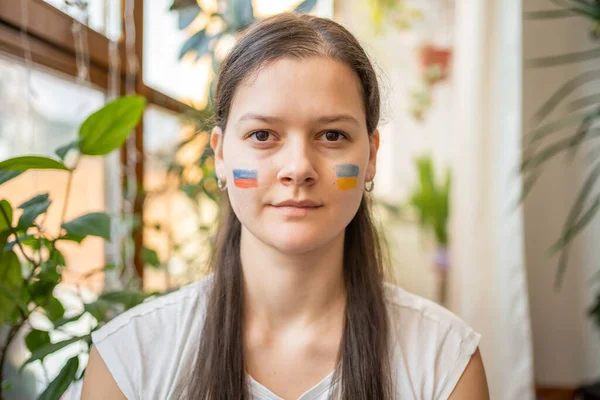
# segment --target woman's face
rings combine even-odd
[[[233,209],[243,226],[245,234],[250,234],[263,243],[285,253],[297,254],[319,248],[343,236],[344,230],[356,213],[362,198],[365,180],[372,180],[375,174],[378,139],[377,131],[372,137],[368,135],[359,79],[353,71],[343,63],[329,59],[316,57],[303,60],[282,59],[264,68],[238,86],[231,107],[225,133],[218,128],[213,129],[211,141],[215,154],[217,175],[227,182],[229,198]]]

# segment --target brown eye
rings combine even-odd
[[[266,131],[260,131],[253,133],[253,134],[257,140],[263,142],[268,140],[270,135],[270,133]]]
[[[336,131],[329,131],[325,134],[325,138],[329,141],[337,141],[339,138],[340,140],[341,133],[340,133]]]

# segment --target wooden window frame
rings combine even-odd
[[[11,0],[0,2],[0,52],[25,60],[27,46],[33,62],[48,69],[72,76],[77,78],[76,47],[71,29],[73,22],[72,17],[42,0]],[[148,103],[179,113],[191,109],[188,105],[145,85],[143,81],[143,27],[144,0],[134,0],[135,42],[135,54],[139,66],[135,79],[135,92],[146,97]],[[105,90],[109,88],[109,39],[103,35],[84,25],[90,62],[89,76],[91,83]],[[135,244],[134,253],[134,263],[136,272],[143,281],[144,273],[144,265],[141,255],[143,244],[143,224],[132,232]],[[127,55],[125,50],[126,32],[118,39],[118,50],[121,62],[119,94],[125,94]],[[135,143],[138,154],[144,155],[144,126],[142,121],[135,129]],[[137,158],[135,169],[137,184],[143,188],[144,168],[144,156]],[[134,213],[143,220],[143,190],[138,192],[134,201]],[[127,150],[124,146],[121,150],[121,166],[127,158]],[[23,19],[22,6],[27,7],[27,20]],[[126,174],[123,174],[123,188],[127,186]],[[121,0],[122,10],[125,2]],[[24,35],[27,43],[22,40]]]

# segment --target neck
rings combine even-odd
[[[326,246],[301,254],[284,254],[260,241],[244,228],[242,228],[241,245],[241,256],[243,277],[244,307],[246,319],[261,326],[270,331],[281,331],[294,328],[307,328],[314,325],[329,325],[335,321],[337,323],[345,308],[346,294],[343,271],[343,255],[344,237],[343,233]]]

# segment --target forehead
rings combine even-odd
[[[328,58],[314,57],[306,59],[280,59],[262,68],[239,85],[234,96],[229,115],[229,121],[235,124],[242,115],[249,113],[278,116],[288,121],[298,122],[309,121],[318,116],[346,113],[352,115],[366,128],[365,114],[359,78],[351,68],[344,63]]]

